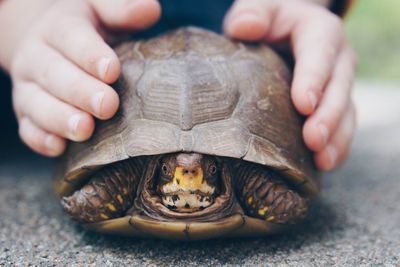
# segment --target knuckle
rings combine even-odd
[[[100,55],[97,51],[99,50],[94,51],[90,48],[92,47],[88,45],[87,47],[82,48],[82,51],[86,51],[86,53],[84,53],[81,60],[82,60],[82,64],[84,69],[90,70],[91,72],[96,73],[97,72],[98,64],[102,57],[102,55]]]
[[[19,47],[18,52],[14,57],[11,63],[10,68],[10,74],[13,78],[23,76],[27,70],[26,71],[27,66],[27,62],[31,56],[30,53],[29,48],[27,47],[23,44],[22,43]]]
[[[344,113],[344,105],[341,103],[337,103],[342,101],[334,101],[334,103],[331,103],[329,107],[326,107],[326,110],[330,112],[326,112],[327,115],[324,120],[328,128],[332,131],[337,128]]]
[[[331,44],[327,44],[324,50],[324,57],[327,62],[331,62],[335,60],[335,58],[337,55],[338,49],[335,45]],[[328,64],[327,65],[328,67]]]
[[[353,126],[353,133],[358,124],[358,112],[353,99],[350,100],[350,105],[351,119]]]
[[[75,102],[83,102],[88,100],[88,96],[89,92],[88,88],[93,88],[89,85],[87,77],[75,77],[73,78],[72,78],[70,83],[66,88],[65,93],[65,97],[67,101]]]
[[[22,114],[29,106],[30,102],[29,100],[30,96],[30,92],[26,92],[20,85],[14,85],[13,89],[12,100],[14,109],[17,113]]]
[[[353,73],[350,69],[348,72],[344,73],[339,76],[339,74],[336,74],[337,79],[338,79],[335,86],[337,87],[336,90],[340,90],[344,91],[342,93],[341,100],[345,102],[344,103],[347,105],[350,103],[344,98],[350,99],[354,81],[354,71]]]
[[[336,15],[332,13],[327,11],[326,20],[326,21],[330,27],[333,32],[338,33],[343,33],[343,27],[342,20]]]
[[[16,55],[11,63],[10,68],[10,74],[14,79],[14,77],[18,77],[21,73],[24,65],[23,62],[23,61],[19,55]]]
[[[327,76],[326,70],[325,72],[322,68],[320,69],[315,69],[312,74],[312,78],[318,81],[319,85],[316,89],[318,89],[318,91],[320,91],[322,90],[322,86],[319,86],[322,85],[324,83]]]
[[[324,8],[314,17],[314,20],[324,24],[325,25],[324,30],[324,34],[326,35],[335,36],[338,41],[338,44],[342,42],[345,36],[343,25],[341,18],[329,11]]]
[[[357,67],[358,63],[358,61],[357,56],[353,48],[349,45],[348,45],[346,49],[347,49],[350,62],[352,70],[355,71]]]
[[[19,124],[19,128],[18,132],[21,139],[27,146],[36,151],[40,153],[43,153],[44,149],[44,145],[42,141],[38,135],[36,131],[32,131],[32,129],[30,129],[32,126],[28,120],[28,119],[25,118],[21,120]]]

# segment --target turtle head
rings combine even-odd
[[[217,162],[213,157],[195,153],[179,153],[169,155],[161,159],[159,172],[158,189],[163,204],[170,209],[179,212],[192,212],[203,209],[213,204],[215,197],[219,194],[220,173]]]

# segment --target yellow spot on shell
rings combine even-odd
[[[108,209],[114,212],[117,211],[116,207],[111,203],[110,203],[106,205],[107,209]]]
[[[253,201],[253,197],[251,195],[248,199],[248,204],[251,205]]]
[[[123,204],[123,199],[121,195],[119,194],[118,193],[117,198],[118,202],[121,204]]]
[[[258,214],[262,216],[264,216],[268,210],[268,206],[264,206],[266,207],[263,207],[258,210]]]
[[[127,195],[128,193],[128,189],[127,188],[123,188],[123,190],[122,190],[124,195]]]
[[[276,218],[273,216],[269,216],[271,217],[266,218],[266,221],[270,222],[274,220]]]
[[[109,219],[109,216],[105,215],[107,214],[102,213],[101,212],[100,217],[105,220]]]

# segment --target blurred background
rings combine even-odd
[[[359,65],[356,80],[365,84],[390,84],[389,87],[400,88],[400,0],[357,0],[345,19],[345,28],[358,56]],[[17,128],[11,106],[10,83],[5,74],[0,72],[0,156],[4,154],[7,158],[16,148],[19,149],[18,140]]]
[[[357,77],[358,79],[379,80],[383,82],[400,82],[400,0],[358,0],[350,11],[345,21],[345,28],[352,44],[357,53],[359,62]]]

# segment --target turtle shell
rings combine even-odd
[[[286,64],[272,49],[262,44],[247,44],[234,41],[205,30],[190,27],[180,29],[151,39],[127,42],[115,48],[122,65],[122,76],[113,86],[120,96],[120,108],[115,117],[105,122],[98,122],[93,136],[88,142],[70,144],[56,175],[56,190],[60,196],[69,195],[80,186],[93,171],[105,165],[132,157],[186,151],[240,159],[264,165],[278,171],[302,192],[308,196],[315,195],[318,191],[318,176],[314,166],[311,153],[305,146],[302,139],[302,119],[296,112],[290,98],[291,74]]]

